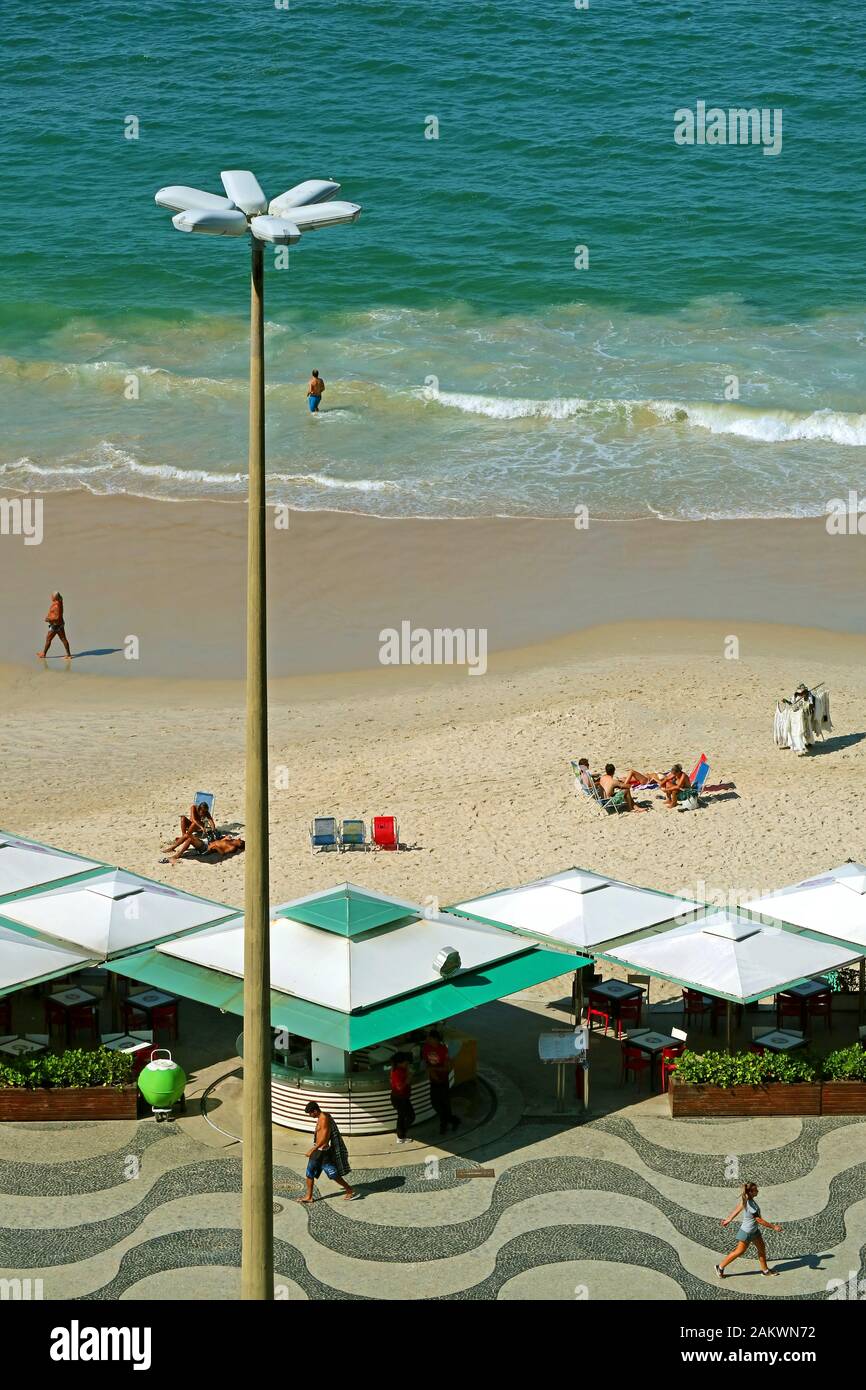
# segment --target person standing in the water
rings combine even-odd
[[[318,412],[325,386],[324,382],[317,369],[313,369],[307,391],[307,396],[310,413],[314,413]]]

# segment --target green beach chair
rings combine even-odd
[[[361,819],[343,819],[340,835],[340,842],[341,852],[347,849],[366,851],[369,847],[365,821]]]

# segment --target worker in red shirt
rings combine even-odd
[[[431,1103],[439,1119],[440,1134],[445,1134],[449,1128],[456,1129],[461,1122],[452,1112],[450,1099],[449,1076],[452,1068],[448,1049],[439,1030],[431,1029],[423,1046],[421,1055],[427,1069]]]
[[[402,1145],[406,1142],[408,1130],[415,1121],[415,1113],[411,1098],[412,1075],[409,1065],[409,1053],[397,1052],[393,1055],[390,1073],[390,1101],[396,1112],[397,1143]]]

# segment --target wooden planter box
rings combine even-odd
[[[821,1115],[841,1115],[866,1114],[866,1081],[823,1081]]]
[[[0,1088],[0,1121],[61,1121],[135,1118],[137,1114],[137,1086],[127,1085],[119,1088],[107,1087],[41,1089],[29,1090],[21,1088]]]
[[[817,1116],[821,1114],[821,1083],[771,1083],[765,1086],[742,1085],[726,1088],[709,1085],[679,1083],[672,1076],[669,1085],[670,1112],[673,1117],[786,1116]]]

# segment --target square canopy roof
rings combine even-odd
[[[389,925],[421,915],[422,908],[405,900],[367,891],[346,882],[330,890],[319,891],[293,901],[275,910],[282,915],[291,915],[294,920],[329,931],[344,937],[354,937],[380,926]]]
[[[43,886],[83,874],[97,872],[106,867],[96,861],[50,848],[30,839],[0,831],[0,903],[11,896],[36,890]]]
[[[512,889],[507,889],[458,903],[452,911],[490,921],[544,943],[579,951],[593,951],[610,942],[654,928],[659,929],[702,908],[698,902],[635,886],[576,868]]]
[[[20,927],[22,934],[38,934],[102,960],[144,947],[237,915],[236,910],[183,892],[118,868],[104,871],[36,893],[8,900],[0,906],[0,914],[8,924]]]
[[[272,990],[270,998],[270,1026],[353,1052],[440,1022],[494,1000],[500,999],[562,975],[563,955],[533,947],[514,956],[474,970],[460,971],[449,979],[351,1015],[293,996]],[[243,1016],[243,982],[236,977],[168,955],[159,947],[110,962],[106,968],[152,986]],[[577,964],[589,963],[579,958]]]
[[[346,884],[328,894],[316,894],[311,898],[285,904],[273,911],[270,927],[271,989],[349,1015],[443,982],[434,958],[446,948],[459,952],[461,972],[472,971],[527,952],[528,944],[494,926],[446,913],[423,915],[421,908]],[[161,945],[160,953],[242,979],[244,950],[243,917],[237,917],[227,924]],[[324,917],[314,925],[300,915]],[[390,913],[390,921],[380,925],[383,913]]]
[[[866,866],[856,863],[848,863],[817,876],[745,903],[747,909],[836,940],[860,946],[866,951]]]
[[[0,996],[5,994],[70,973],[95,964],[95,960],[82,952],[63,947],[59,943],[33,939],[0,923]]]
[[[848,965],[859,957],[838,943],[817,940],[776,926],[767,926],[738,912],[715,912],[697,921],[602,953],[604,959],[626,968],[648,974],[737,1003],[748,1004],[826,971]]]

